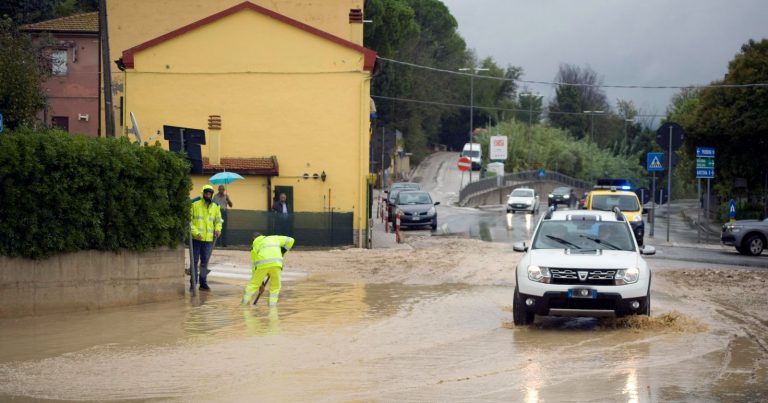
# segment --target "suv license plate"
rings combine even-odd
[[[583,288],[577,288],[573,289],[568,289],[568,298],[575,298],[596,299],[597,297],[597,291],[595,290]]]

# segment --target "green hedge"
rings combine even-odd
[[[37,132],[27,130],[0,134],[0,255],[42,258],[55,254],[90,249],[115,251],[121,248],[138,251],[164,246],[174,247],[184,240],[189,218],[189,193],[191,186],[188,161],[155,145],[144,147],[124,139],[92,138],[69,134],[56,130]]]

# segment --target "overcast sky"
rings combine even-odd
[[[588,65],[603,78],[604,84],[621,85],[677,85],[706,84],[724,77],[729,62],[748,39],[768,38],[768,0],[455,0],[443,0],[458,23],[458,29],[470,48],[475,49],[479,58],[490,56],[501,66],[514,65],[524,68],[523,80],[553,81],[559,65],[565,63],[583,67]],[[606,89],[605,93],[614,107],[617,98],[632,100],[642,113],[663,114],[671,97],[678,90],[646,89]],[[555,94],[551,85],[530,85],[531,89],[544,95],[547,99]]]

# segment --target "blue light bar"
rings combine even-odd
[[[622,190],[631,190],[631,186],[629,185],[624,185],[619,188]]]

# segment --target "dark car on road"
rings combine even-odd
[[[433,231],[437,228],[437,212],[435,206],[439,205],[439,202],[434,202],[428,192],[422,191],[403,190],[398,193],[395,204],[395,214],[400,213],[400,227],[421,226],[430,226]]]
[[[746,255],[757,256],[761,254],[765,248],[768,238],[768,218],[763,220],[738,220],[731,223],[727,223],[723,225],[721,233],[721,242],[723,245],[734,246],[739,253]]]
[[[420,190],[420,186],[418,183],[410,182],[397,182],[392,184],[387,192],[387,203],[386,205],[387,211],[386,211],[388,219],[390,222],[394,221],[394,208],[397,195],[400,191],[407,190]]]
[[[566,205],[570,207],[574,207],[576,202],[576,197],[575,193],[571,187],[556,187],[548,196],[548,206],[551,206],[555,204],[562,204]]]

